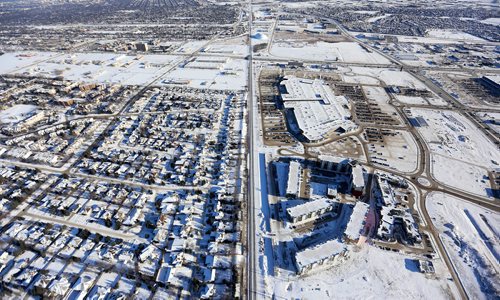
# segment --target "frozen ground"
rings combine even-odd
[[[13,53],[6,53],[0,56],[0,73],[3,74],[13,72],[19,69],[50,58],[58,54],[51,52],[15,52]]]
[[[480,166],[474,165],[449,157],[436,154],[431,155],[433,165],[432,170],[434,177],[439,181],[458,189],[465,189],[469,192],[481,196],[485,196],[492,197],[491,187],[489,179],[487,179],[488,171],[484,168]]]
[[[388,64],[390,63],[385,57],[373,52],[369,52],[361,47],[359,44],[352,42],[340,42],[336,43],[318,42],[313,44],[307,43],[274,43],[270,51],[273,56],[295,59],[301,59],[318,60],[318,59],[335,61],[336,60],[344,62],[357,63]]]
[[[373,299],[377,298],[386,299],[450,299],[450,293],[445,279],[448,275],[443,267],[439,262],[435,262],[438,279],[428,278],[417,270],[411,261],[411,257],[401,254],[382,250],[365,244],[359,252],[350,251],[347,260],[326,270],[297,278],[276,278],[274,288],[275,299],[289,299],[292,294],[294,299]]]
[[[207,43],[206,41],[190,41],[183,44],[178,48],[173,51],[173,53],[191,54],[198,50],[201,47]]]
[[[367,76],[374,78],[376,78],[384,83],[389,86],[396,86],[413,88],[418,89],[426,89],[426,86],[420,81],[407,72],[392,68],[375,68],[355,67],[351,67],[351,72],[355,74]]]
[[[435,95],[433,95],[433,97],[424,98],[424,97],[413,96],[395,95],[395,97],[399,102],[412,105],[431,105],[442,106],[446,106],[447,104],[444,100],[440,98]]]
[[[460,31],[452,30],[433,29],[427,32],[427,36],[432,37],[443,39],[465,40],[472,41],[484,41],[484,40],[480,38]]]
[[[148,83],[169,69],[168,68],[180,59],[179,57],[167,55],[133,55],[98,53],[76,53],[60,55],[53,53],[52,58],[35,64],[32,64],[16,71],[16,73],[36,76],[34,75],[51,77],[62,76],[67,80],[74,80],[92,82],[98,82],[128,84],[144,84]]]
[[[44,76],[51,77],[62,76],[67,80],[138,85],[147,84],[165,74],[156,84],[164,84],[185,85],[196,88],[204,88],[230,90],[242,90],[246,85],[246,61],[242,59],[229,59],[217,68],[199,68],[191,68],[188,63],[185,68],[179,67],[169,71],[173,66],[184,61],[182,57],[170,55],[132,55],[101,53],[76,53],[60,55],[56,53],[39,53],[30,59],[9,55],[0,56],[0,74],[14,71],[19,74]],[[214,47],[206,50],[220,51],[220,47]],[[198,44],[189,44],[184,47],[201,46]],[[13,59],[13,61],[7,61],[5,65],[1,65],[5,59]],[[209,60],[210,56],[203,56],[204,60]],[[215,55],[213,59],[220,59]],[[234,51],[238,50],[236,45]]]
[[[479,129],[474,126],[462,115],[456,112],[413,108],[411,111],[414,118],[420,116],[427,122],[428,126],[417,127],[432,152],[434,161],[432,170],[437,179],[445,184],[479,194],[484,196],[488,194],[486,189],[487,185],[482,183],[483,176],[487,175],[487,171],[498,167],[500,160],[500,153],[495,145],[489,140],[484,135]],[[458,167],[459,163],[462,167]]]
[[[37,106],[33,105],[29,105],[19,104],[11,107],[2,111],[0,111],[0,122],[3,123],[13,123],[21,120],[26,118],[30,113],[37,109]]]
[[[242,56],[248,55],[248,47],[245,43],[245,41],[240,38],[235,38],[225,41],[218,41],[206,47],[203,52],[208,54],[231,55],[237,55]]]
[[[457,40],[453,39],[446,39],[435,37],[426,36],[426,37],[417,36],[413,36],[393,35],[398,38],[399,43],[407,43],[430,44],[452,44],[457,43]],[[378,36],[379,34],[375,33],[371,33],[361,32],[350,31],[351,35],[354,35],[363,34],[368,37]]]
[[[500,250],[499,233],[500,216],[496,213],[443,193],[434,192],[427,197],[427,208],[435,226],[440,231],[440,236],[468,294],[471,299],[497,299],[500,292],[499,263],[499,258],[498,254]]]

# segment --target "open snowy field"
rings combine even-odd
[[[446,270],[438,260],[434,262],[438,279],[428,278],[417,270],[412,263],[412,257],[405,255],[384,250],[366,245],[358,252],[350,251],[347,260],[326,270],[296,278],[276,278],[273,292],[277,299],[289,299],[290,295],[294,295],[293,299],[372,299],[376,298],[389,299],[449,299],[452,295],[445,279],[449,276]]]
[[[448,253],[460,277],[466,291],[471,299],[495,299],[500,292],[499,263],[499,258],[498,254],[500,250],[499,237],[499,230],[500,218],[498,214],[488,210],[443,193],[433,192],[427,198],[427,205],[428,211],[433,220]]]
[[[426,86],[420,81],[407,72],[398,69],[392,68],[377,68],[355,67],[350,67],[352,73],[359,75],[369,76],[385,83],[386,85],[393,86],[405,87],[419,89],[426,89]]]
[[[435,178],[439,181],[457,189],[464,189],[468,192],[481,196],[485,196],[492,197],[491,187],[489,179],[487,179],[488,171],[483,167],[475,165],[459,160],[454,159],[450,157],[437,154],[431,154],[432,166],[432,171]]]
[[[488,140],[480,130],[474,126],[462,115],[456,112],[413,108],[411,111],[413,117],[420,117],[424,119],[428,126],[417,127],[433,154],[433,163],[432,170],[437,179],[445,184],[484,196],[488,195],[487,189],[487,180],[485,184],[480,181],[486,179],[482,176],[487,175],[487,171],[498,167],[500,160],[500,154],[497,148],[492,142]],[[456,162],[463,166],[458,168]],[[471,165],[465,168],[464,165]]]
[[[37,109],[37,106],[33,105],[18,104],[11,107],[2,111],[0,111],[0,122],[3,123],[11,123],[19,121],[28,117],[29,114],[33,112]]]
[[[98,82],[128,84],[144,84],[148,83],[165,72],[181,58],[167,55],[131,55],[99,53],[76,53],[60,55],[53,53],[52,58],[35,64],[30,65],[16,71],[15,73],[33,76],[39,76],[54,77],[61,76],[67,80],[73,80],[91,82]]]
[[[500,26],[500,18],[487,18],[489,19],[485,19],[481,21],[482,23],[496,25],[496,26]]]
[[[271,55],[278,57],[288,58],[292,59],[327,60],[354,63],[389,64],[390,63],[385,57],[373,52],[369,52],[363,48],[358,43],[350,42],[340,42],[336,43],[318,42],[313,44],[309,43],[274,43],[270,51]]]
[[[474,41],[484,41],[484,40],[478,37],[459,31],[453,30],[433,29],[435,30],[430,30],[427,32],[427,36],[432,37],[443,39],[461,40]]]
[[[28,66],[51,58],[59,54],[52,52],[14,52],[12,53],[5,53],[2,55],[0,55],[0,74],[4,74],[9,73]]]

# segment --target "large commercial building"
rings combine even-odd
[[[290,76],[282,82],[282,89],[285,90],[281,95],[285,108],[292,109],[298,126],[304,137],[311,141],[318,141],[326,138],[335,132],[342,133],[353,130],[357,127],[355,123],[351,121],[350,102],[343,96],[336,96],[329,85],[327,85],[325,81],[317,79],[313,80],[294,77]]]

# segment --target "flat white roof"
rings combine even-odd
[[[295,161],[291,161],[289,167],[289,173],[287,185],[287,194],[291,194],[295,195],[298,193],[299,187],[299,181],[301,169],[300,163],[299,163]]]
[[[287,90],[288,94],[282,94],[285,107],[293,109],[298,124],[304,135],[311,140],[318,140],[325,137],[326,134],[342,126],[347,131],[356,128],[356,124],[347,119],[351,116],[348,99],[343,96],[336,96],[330,87],[322,80],[317,79],[313,80],[293,77],[291,76],[282,82]]]
[[[296,262],[299,267],[303,267],[339,254],[346,250],[346,245],[336,240],[329,240],[329,241],[310,248],[305,249],[296,253]]]
[[[358,201],[355,205],[349,221],[347,225],[346,229],[344,233],[350,239],[355,240],[359,238],[362,230],[364,226],[363,222],[370,206],[366,203]]]
[[[329,199],[325,198],[319,198],[321,199],[306,202],[302,204],[288,208],[287,207],[287,211],[291,217],[296,217],[304,215],[321,210],[321,209],[328,208],[330,205],[331,207],[333,203],[334,202]]]
[[[364,187],[365,182],[364,181],[363,171],[361,165],[358,164],[352,167],[353,182],[353,185],[357,187]]]

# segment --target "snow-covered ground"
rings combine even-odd
[[[203,52],[208,54],[227,55],[238,55],[243,57],[244,56],[248,55],[248,46],[239,42],[236,39],[225,42],[217,42],[206,47],[205,48]]]
[[[448,299],[451,297],[447,281],[443,280],[449,275],[443,265],[436,260],[435,265],[438,279],[428,278],[415,267],[410,256],[383,250],[365,244],[359,252],[349,251],[349,256],[345,261],[328,269],[315,273],[299,277],[275,278],[273,289],[276,299],[288,299],[292,294],[294,299],[372,299],[376,298],[389,299]]]
[[[425,99],[421,97],[417,97],[401,95],[395,95],[395,97],[399,102],[407,104],[416,105],[426,105],[428,104],[426,100]]]
[[[68,80],[139,85],[147,84],[164,74],[168,73],[155,83],[159,85],[165,84],[184,85],[197,88],[226,89],[242,90],[246,85],[246,61],[242,59],[230,59],[225,63],[221,64],[220,68],[190,68],[188,63],[185,68],[179,67],[169,72],[171,68],[184,61],[183,57],[171,55],[131,55],[104,53],[76,53],[60,55],[56,53],[38,53],[31,58],[19,57],[13,54],[0,56],[0,73],[14,72],[18,74],[22,74],[52,77],[61,76]],[[184,52],[190,53],[192,48],[201,44],[184,44]],[[208,51],[220,51],[220,47],[207,48]],[[235,51],[244,50],[235,46]],[[206,60],[209,56],[202,56]],[[218,59],[219,54],[213,59]]]
[[[384,82],[387,85],[392,86],[396,86],[412,88],[419,89],[426,89],[426,86],[420,81],[407,72],[392,68],[376,68],[354,67],[350,67],[352,72],[352,73],[361,75],[370,76]]]
[[[29,105],[19,104],[11,107],[2,111],[0,111],[0,122],[3,123],[13,123],[24,119],[28,117],[28,115],[37,109],[37,106],[33,105]]]
[[[482,167],[448,157],[436,154],[431,154],[432,164],[432,169],[434,177],[439,181],[458,189],[466,189],[468,192],[482,196],[490,196],[492,192],[488,192],[491,187],[489,180],[484,177],[489,175],[488,174],[487,170]],[[453,180],[449,180],[451,176]]]
[[[499,237],[499,230],[500,218],[499,214],[469,203],[457,198],[443,193],[434,192],[427,196],[427,208],[435,226],[440,231],[440,236],[470,299],[497,299],[500,292],[499,263],[499,258],[498,254],[500,250]]]
[[[461,114],[457,112],[413,108],[411,111],[413,117],[421,117],[427,122],[428,126],[417,127],[431,151],[435,155],[432,155],[433,162],[432,171],[438,180],[447,185],[483,196],[491,196],[487,189],[489,186],[488,179],[484,178],[488,171],[498,167],[498,163],[500,163],[500,153],[497,148],[483,133]],[[481,180],[485,180],[484,184]]]
[[[36,76],[44,76],[51,77],[62,76],[67,80],[74,80],[92,82],[99,82],[129,84],[146,84],[166,71],[170,67],[181,59],[177,56],[163,55],[132,55],[101,53],[76,53],[60,55],[53,53],[50,55],[46,53],[45,55],[52,56],[52,58],[17,70],[16,73]],[[0,56],[0,66],[2,59],[3,56]]]
[[[190,41],[183,44],[178,48],[173,51],[173,53],[191,54],[198,50],[201,47],[206,44],[206,41],[201,41]]]
[[[30,65],[50,58],[58,54],[57,53],[51,52],[15,52],[13,53],[5,53],[2,55],[0,55],[0,73],[3,74],[15,71],[19,69]]]
[[[427,36],[432,37],[443,39],[463,40],[474,41],[484,41],[484,40],[480,38],[460,31],[452,30],[436,29],[435,29],[427,31]]]
[[[313,44],[309,43],[279,43],[274,43],[269,52],[274,56],[294,59],[325,60],[329,60],[333,61],[337,60],[342,62],[359,63],[386,64],[390,63],[387,59],[375,52],[369,52],[361,47],[358,43],[350,42],[340,42],[336,43],[318,42]]]
[[[498,134],[500,134],[500,113],[488,112],[482,112],[476,114],[482,120],[491,128]]]

